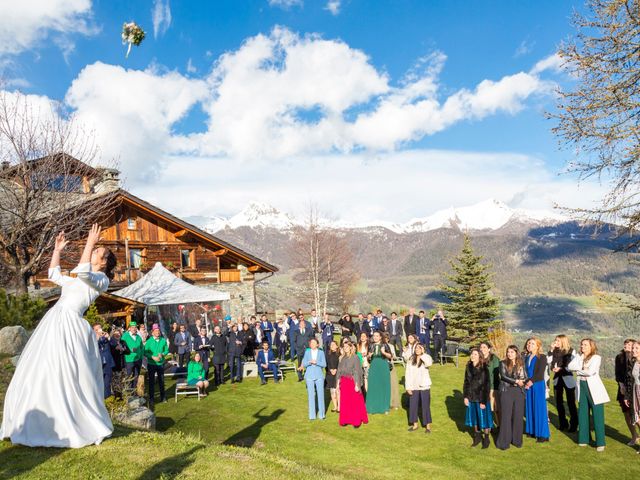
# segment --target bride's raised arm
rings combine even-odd
[[[48,272],[48,277],[50,280],[58,285],[62,286],[69,278],[62,275],[60,268],[60,261],[61,253],[68,243],[63,232],[61,232],[56,236],[54,248]]]
[[[91,261],[93,252],[96,244],[100,238],[101,227],[97,224],[93,224],[89,232],[83,252],[77,267],[72,270],[72,273],[75,273],[79,279],[100,292],[103,292],[107,290],[109,283],[108,278],[103,274],[96,272],[92,272]]]
[[[97,224],[93,224],[89,232],[83,252],[80,259],[79,264],[90,263],[91,261],[92,253],[94,249],[96,244],[100,240],[101,227]]]

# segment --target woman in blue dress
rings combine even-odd
[[[480,352],[477,348],[470,349],[470,359],[466,367],[463,388],[464,403],[466,407],[465,425],[474,428],[474,439],[471,446],[474,447],[482,442],[482,449],[488,448],[490,444],[490,431],[493,425],[493,418],[490,403],[490,376],[488,368]]]
[[[525,359],[525,364],[529,379],[525,385],[526,391],[526,405],[525,412],[526,418],[525,431],[528,436],[536,438],[538,443],[549,441],[550,434],[546,395],[545,371],[547,366],[547,359],[542,350],[542,341],[538,338],[531,338],[527,340],[526,348],[528,353]]]

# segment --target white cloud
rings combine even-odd
[[[91,15],[91,0],[9,0],[0,2],[0,55],[7,54],[16,54],[32,48],[48,37],[52,37],[68,51],[72,44],[70,38],[75,34],[89,35],[96,30],[90,25]]]
[[[530,74],[537,75],[546,71],[559,72],[563,70],[564,66],[563,67],[564,62],[560,56],[556,53],[544,58],[536,63],[532,69],[531,68]]]
[[[269,162],[242,163],[233,158],[177,157],[168,162],[165,172],[156,184],[142,183],[134,186],[134,193],[180,216],[230,214],[237,213],[251,201],[264,201],[295,215],[301,215],[310,201],[317,203],[324,212],[336,219],[358,223],[376,220],[403,222],[415,217],[425,216],[447,207],[471,205],[491,197],[507,202],[518,197],[518,208],[551,209],[556,202],[566,206],[593,206],[592,202],[603,193],[599,185],[588,183],[578,186],[573,178],[557,178],[540,159],[522,154],[431,150],[410,150],[373,156],[362,154],[312,156],[277,163]],[[214,175],[193,173],[215,171]]]
[[[301,7],[303,4],[303,0],[268,0],[269,5],[272,6],[278,7],[286,10],[292,8],[290,7],[299,6]]]
[[[333,15],[335,16],[339,14],[340,12],[341,4],[341,0],[328,0],[328,1],[325,8]]]
[[[411,150],[411,142],[443,130],[460,121],[481,119],[497,113],[516,114],[532,96],[549,92],[551,84],[532,71],[515,73],[443,95],[439,79],[447,57],[439,51],[417,61],[404,77],[395,81],[373,65],[365,53],[340,41],[323,39],[316,35],[300,36],[280,27],[268,34],[248,38],[239,48],[218,58],[208,76],[191,78],[152,66],[142,72],[97,62],[84,68],[69,88],[64,100],[82,122],[95,129],[104,158],[118,157],[129,187],[142,197],[180,215],[235,213],[251,200],[261,199],[291,211],[311,198],[343,220],[362,221],[377,219],[400,221],[428,214],[443,207],[471,204],[491,196],[506,201],[517,197],[524,207],[547,208],[553,201],[593,198],[590,191],[578,197],[570,188],[575,182],[556,179],[539,159],[520,154]],[[185,134],[178,125],[195,108],[202,108],[207,118],[205,125],[187,124],[204,133]],[[438,195],[424,196],[430,189],[438,189]]]
[[[163,35],[167,31],[171,24],[172,19],[169,0],[154,0],[152,11],[152,17],[154,33],[154,38]]]
[[[227,53],[220,58],[208,80],[212,90],[211,100],[203,107],[210,117],[207,133],[186,137],[181,145],[188,151],[196,150],[205,155],[227,155],[247,160],[259,158],[283,158],[299,155],[364,150],[391,151],[407,143],[438,132],[458,122],[471,119],[477,120],[499,112],[516,113],[532,95],[548,93],[553,85],[534,74],[522,72],[495,80],[484,80],[472,90],[462,89],[443,99],[439,88],[438,77],[446,59],[444,54],[437,52],[419,61],[398,85],[393,85],[385,72],[376,69],[365,54],[338,40],[326,40],[316,35],[300,36],[284,28],[275,28],[270,35],[258,35],[247,40],[238,50]]]
[[[158,175],[160,166],[167,152],[172,151],[172,126],[187,114],[194,104],[203,99],[208,94],[204,81],[189,79],[175,72],[161,73],[152,69],[143,71],[131,70],[98,62],[84,68],[69,88],[65,100],[68,105],[73,108],[79,121],[95,131],[104,158],[119,158],[126,177],[132,182],[145,181]]]
[[[522,56],[524,56],[532,52],[535,45],[535,41],[529,41],[528,39],[524,39],[519,45],[514,53],[514,58],[518,58]]]
[[[192,74],[197,72],[197,68],[194,66],[191,58],[189,58],[187,64],[186,69],[187,73],[188,73]]]

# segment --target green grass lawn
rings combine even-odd
[[[470,449],[471,438],[463,425],[464,413],[461,391],[463,369],[451,365],[443,366],[432,367],[432,392],[433,434],[407,432],[407,416],[404,410],[369,417],[370,422],[359,429],[338,426],[336,414],[329,413],[326,421],[307,421],[306,388],[290,374],[284,383],[261,386],[256,379],[248,379],[241,384],[227,384],[200,401],[194,398],[180,398],[177,404],[172,401],[156,407],[158,433],[144,433],[118,428],[115,436],[99,446],[77,450],[31,449],[0,442],[0,478],[84,478],[107,479],[198,478],[251,479],[272,478],[356,478],[379,479],[413,475],[430,478],[512,478],[525,474],[540,478],[637,478],[640,474],[640,456],[624,444],[629,440],[622,416],[615,401],[606,407],[607,450],[599,455],[593,447],[581,448],[576,445],[575,435],[559,432],[553,426],[551,442],[540,445],[526,438],[524,448],[499,451],[492,445],[489,450]],[[550,402],[551,423],[556,423],[555,408]],[[614,385],[608,381],[608,386],[613,399]],[[402,368],[397,375],[402,382]]]

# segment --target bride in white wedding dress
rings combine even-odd
[[[44,316],[33,333],[23,351],[5,397],[0,439],[8,438],[14,443],[28,446],[65,447],[77,448],[93,444],[98,444],[112,433],[113,427],[103,400],[103,379],[101,359],[95,335],[90,324],[82,317],[89,305],[110,285],[108,276],[115,265],[115,257],[111,251],[102,247],[94,248],[100,237],[100,227],[93,224],[78,266],[73,271],[77,278],[61,275],[60,254],[68,242],[62,233],[57,236],[49,270],[49,279],[62,287],[61,298]]]

